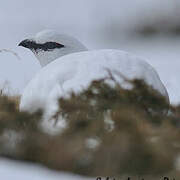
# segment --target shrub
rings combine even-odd
[[[26,112],[19,112],[14,101],[6,96],[0,96],[0,151],[1,155],[11,158],[36,162],[40,163],[54,169],[72,172],[89,176],[107,176],[120,177],[124,175],[130,176],[157,177],[164,175],[172,175],[175,177],[179,172],[177,160],[180,149],[180,138],[179,123],[180,107],[170,107],[167,101],[157,92],[140,80],[135,80],[131,82],[134,87],[132,90],[124,90],[118,85],[113,88],[101,81],[94,81],[88,88],[78,95],[72,93],[71,97],[67,99],[60,98],[59,103],[60,107],[56,117],[60,116],[67,121],[68,126],[62,133],[54,136],[49,135],[42,132],[38,125],[41,120],[41,112],[31,115]],[[15,145],[13,147],[7,144],[12,141],[12,136],[3,135],[8,133],[14,136]],[[164,113],[168,108],[173,112],[169,116]]]

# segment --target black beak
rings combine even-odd
[[[28,40],[30,39],[26,39],[24,40],[17,45],[20,46],[31,49],[32,47],[31,48],[32,44],[32,41]]]

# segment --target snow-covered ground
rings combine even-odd
[[[1,158],[0,161],[0,179],[3,180],[45,180],[92,180],[96,178],[90,178],[79,176],[77,175],[59,172],[47,169],[47,168],[41,166],[28,163],[17,162]]]

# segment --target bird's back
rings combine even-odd
[[[57,108],[57,99],[60,97],[67,97],[72,91],[76,93],[80,92],[87,87],[93,80],[104,79],[110,84],[113,85],[113,82],[110,77],[111,76],[124,88],[130,88],[132,87],[127,80],[137,79],[141,79],[158,91],[164,96],[168,99],[168,95],[166,89],[162,83],[158,75],[154,69],[145,61],[141,58],[135,56],[123,51],[115,50],[95,50],[93,51],[88,51],[70,54],[57,59],[41,69],[39,73],[32,79],[25,89],[23,94],[21,100],[20,106],[21,110],[27,110],[33,112],[40,108],[43,109],[47,109],[51,108],[55,111]]]

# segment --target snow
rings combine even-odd
[[[93,137],[86,139],[85,146],[89,149],[91,149],[96,150],[100,144],[101,143],[100,139],[99,139],[95,137],[91,138]]]
[[[179,51],[180,47],[180,38],[178,37],[166,37],[162,36],[158,37],[154,36],[156,37],[150,37],[149,39],[137,38],[132,38],[132,41],[128,43],[121,43],[120,48],[133,53],[141,56],[146,57],[147,62],[153,66],[155,68],[159,75],[168,92],[171,104],[175,104],[175,105],[180,103],[180,88],[179,84],[180,80],[180,73],[179,69],[180,65],[180,55]]]
[[[27,83],[33,78],[34,74],[38,72],[40,68],[40,66],[37,61],[32,52],[31,52],[19,47],[15,47],[17,48],[10,49],[0,50],[0,87],[4,89],[6,93],[11,94],[21,94]],[[18,56],[15,55],[17,54]]]
[[[89,178],[76,175],[68,173],[54,171],[38,165],[27,163],[18,162],[5,159],[1,158],[0,161],[0,178],[3,180],[12,180],[10,179],[17,180],[25,180],[23,179],[30,180],[60,180],[58,179],[65,180],[89,180],[94,178]]]

